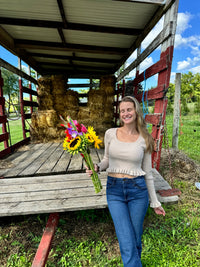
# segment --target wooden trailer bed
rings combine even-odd
[[[63,150],[61,143],[39,143],[37,144],[30,144],[23,147],[5,159],[1,160],[0,175],[0,216],[7,216],[33,214],[60,212],[78,210],[103,208],[107,207],[105,187],[106,187],[106,172],[102,172],[100,176],[104,190],[97,194],[95,193],[91,179],[84,173],[84,164],[80,155],[76,155],[71,158],[69,154]],[[153,171],[155,182],[156,190],[168,189],[172,188],[169,185],[155,169]],[[103,149],[99,149],[97,154],[95,150],[91,151],[94,162],[98,162],[103,156]],[[160,201],[165,202],[178,202],[178,196],[162,197],[158,194]]]

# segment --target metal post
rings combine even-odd
[[[181,73],[176,73],[175,88],[174,105],[173,122],[173,131],[172,144],[172,148],[177,149],[178,149],[178,142],[179,128],[180,110],[180,100],[181,82]]]

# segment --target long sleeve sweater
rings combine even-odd
[[[152,175],[152,171],[151,154],[148,152],[146,152],[146,144],[144,139],[140,134],[138,138],[135,142],[123,142],[118,139],[116,134],[117,132],[117,128],[112,128],[106,131],[104,141],[105,145],[105,149],[104,156],[102,160],[98,165],[100,169],[100,171],[105,170],[109,173],[119,173],[131,175],[135,176],[139,176],[144,175],[149,195],[150,201],[150,206],[153,208],[161,206],[161,203],[158,201],[154,185],[154,180]]]

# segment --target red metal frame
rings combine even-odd
[[[6,122],[7,124],[7,117],[5,113],[5,99],[3,96],[3,79],[1,75],[1,70],[0,73],[0,124],[2,124],[2,134],[0,134],[0,142],[4,142],[4,150],[0,151],[0,158],[2,158],[9,154],[15,149],[29,142],[31,138],[26,136],[26,133],[31,131],[28,129],[26,129],[25,120],[31,118],[31,115],[33,111],[33,107],[38,107],[38,103],[33,101],[32,96],[34,95],[38,97],[38,95],[37,91],[33,90],[32,91],[32,86],[30,81],[29,86],[29,88],[24,87],[20,76],[19,81],[20,102],[21,116],[23,135],[23,140],[22,140],[15,144],[9,146],[9,134],[7,131]],[[17,69],[16,70],[13,66],[12,69],[14,68],[14,73],[16,73],[21,72],[24,77],[25,75],[25,79],[29,80],[33,82],[36,83],[32,77],[25,74]],[[30,112],[29,114],[25,114],[24,109],[25,105],[30,107]],[[27,101],[23,99],[23,94],[25,93],[29,94],[29,97],[30,101]],[[7,63],[8,69],[9,69],[11,65]]]
[[[0,151],[0,157],[2,157],[6,155],[6,154],[11,152],[8,141],[9,137],[9,132],[8,134],[6,125],[7,121],[7,117],[5,113],[5,98],[3,96],[3,79],[1,75],[1,69],[0,72],[0,124],[2,124],[2,134],[0,134],[0,142],[4,142],[4,150]]]
[[[142,101],[143,92],[138,94],[138,84],[158,73],[158,82],[157,87],[152,89],[148,91],[147,100],[155,100],[154,114],[147,114],[145,117],[146,122],[152,124],[152,136],[155,142],[154,150],[152,154],[152,166],[158,170],[159,170],[163,135],[166,113],[167,103],[167,99],[165,95],[169,86],[172,60],[173,50],[173,46],[169,46],[165,52],[161,53],[160,60],[145,70],[145,76],[143,71],[140,75],[138,70],[136,73],[136,76],[132,83],[133,89],[133,94],[136,99],[140,102]],[[119,94],[124,95],[125,85],[124,80],[120,90],[119,91],[120,85],[117,85],[118,89],[116,92],[117,96],[117,101],[115,104],[117,108],[119,104]],[[119,118],[119,114],[115,114],[115,123],[117,118]]]
[[[32,267],[44,267],[48,258],[49,253],[51,248],[51,244],[57,227],[59,220],[59,215],[58,213],[57,213],[50,214],[50,215],[45,229],[35,256],[32,265]]]

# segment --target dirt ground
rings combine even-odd
[[[48,217],[47,215],[33,215],[31,216],[20,216],[0,218],[0,266],[7,266],[8,258],[12,255],[24,251],[30,251],[31,256],[30,261],[34,260],[33,259]],[[113,225],[109,217],[105,223],[106,211],[98,210],[94,213],[91,213],[90,217],[80,217],[77,212],[70,212],[61,214],[60,226],[62,230],[57,232],[54,238],[53,245],[59,244],[64,236],[68,238],[77,237],[81,239],[91,234],[96,232],[99,237],[100,234],[102,240],[110,244],[108,254],[112,255],[114,253],[115,255],[119,254],[118,243],[116,239]],[[173,184],[176,180],[183,181],[188,181],[191,185],[195,185],[195,182],[200,182],[200,164],[198,164],[194,161],[190,159],[182,152],[170,150],[169,151],[163,150],[162,153],[160,165],[160,173],[168,182]],[[197,188],[197,191],[193,197],[195,201],[199,201],[199,192]],[[104,223],[99,218],[100,216],[104,216]],[[181,198],[184,198],[186,193],[182,192]]]

